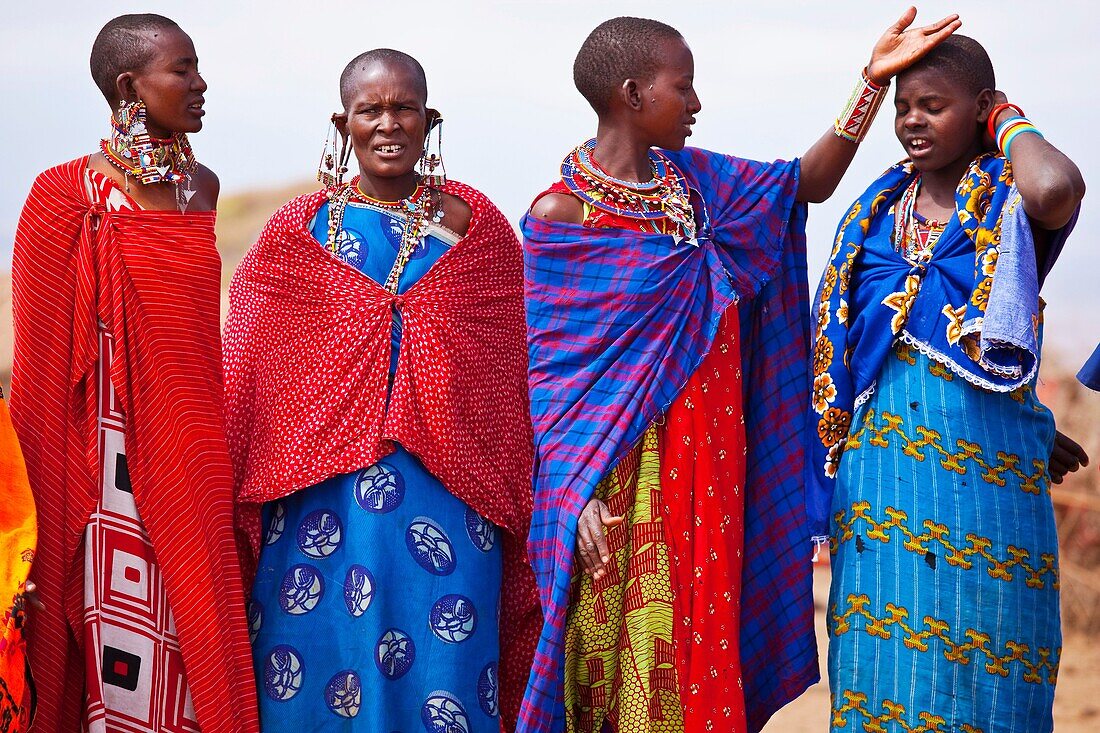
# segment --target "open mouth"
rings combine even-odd
[[[205,110],[203,108],[204,100],[199,100],[188,105],[187,109],[194,114],[201,116],[205,114]]]
[[[911,154],[921,154],[927,152],[931,147],[931,143],[928,139],[921,137],[913,137],[907,141],[906,145]]]
[[[405,146],[400,144],[386,144],[382,145],[374,146],[374,151],[383,157],[396,157],[401,155],[405,149]]]

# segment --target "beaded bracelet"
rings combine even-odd
[[[848,101],[834,125],[834,131],[837,136],[857,144],[864,139],[878,110],[886,96],[889,86],[889,82],[879,85],[871,81],[865,67],[861,73],[861,77]]]
[[[1011,160],[1010,152],[1010,146],[1015,137],[1024,133],[1033,133],[1043,138],[1042,133],[1024,116],[1015,116],[1001,123],[997,128],[995,138],[999,149],[1006,159]]]

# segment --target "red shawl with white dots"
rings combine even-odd
[[[230,289],[230,313],[224,340],[227,430],[236,471],[242,527],[258,556],[261,505],[335,476],[374,464],[401,443],[452,493],[502,529],[504,557],[500,634],[501,708],[507,730],[512,730],[530,667],[541,614],[526,545],[532,510],[531,474],[533,442],[529,413],[521,248],[508,221],[482,193],[453,181],[444,190],[463,199],[473,209],[468,233],[404,294],[397,296],[323,249],[309,232],[309,223],[329,194],[323,191],[295,198],[275,213],[237,270]],[[393,312],[401,313],[402,333],[399,358],[387,407]]]

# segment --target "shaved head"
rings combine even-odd
[[[671,39],[682,39],[682,35],[671,26],[655,20],[630,17],[618,17],[603,22],[592,31],[583,43],[574,62],[573,73],[576,87],[598,114],[604,114],[608,109],[612,94],[628,79],[651,80],[662,65],[662,42]]]
[[[119,102],[116,81],[119,75],[128,72],[139,72],[156,56],[155,42],[158,35],[172,31],[182,31],[174,21],[161,15],[151,14],[128,14],[114,18],[103,27],[94,41],[90,57],[90,68],[93,79],[106,100],[113,106]]]
[[[918,71],[931,70],[957,84],[971,93],[978,94],[984,89],[996,90],[996,84],[993,66],[986,50],[974,39],[954,33],[899,75],[901,76]]]
[[[419,85],[423,100],[426,104],[427,98],[427,85],[425,72],[421,64],[410,55],[400,51],[386,48],[379,48],[362,53],[347,64],[340,77],[340,94],[342,103],[346,109],[355,92],[358,81],[362,74],[375,64],[383,64],[391,66],[403,66],[411,72]]]

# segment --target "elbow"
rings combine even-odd
[[[828,184],[815,183],[807,185],[800,185],[798,191],[796,198],[799,202],[805,203],[818,204],[827,201],[835,191],[838,183]]]
[[[1030,217],[1047,229],[1058,229],[1064,226],[1071,220],[1085,194],[1085,184],[1079,172],[1075,167],[1071,174],[1058,176],[1052,175],[1046,177],[1026,193],[1021,191],[1025,210]]]

